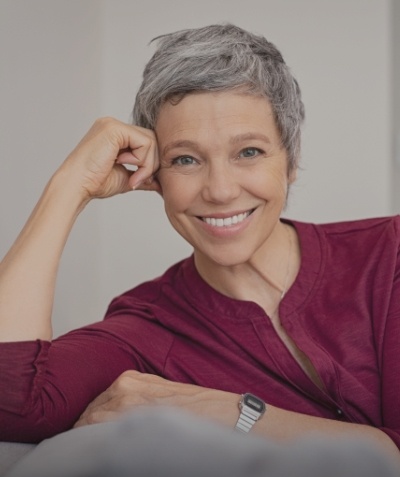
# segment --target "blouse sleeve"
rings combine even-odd
[[[382,413],[383,427],[380,429],[388,434],[400,450],[400,342],[400,248],[399,244],[400,240],[400,217],[397,217],[394,221],[395,234],[397,242],[397,257],[395,257],[395,263],[394,280],[391,286],[387,286],[391,293],[390,304],[383,334],[382,344],[380,348],[381,374],[382,385],[381,389],[382,395]]]
[[[109,319],[69,333],[51,342],[39,341],[8,343],[0,343],[0,441],[37,442],[71,428],[89,403],[102,392],[123,372],[129,369],[136,369],[143,372],[156,372],[145,358],[143,343],[147,343],[152,324],[140,319],[133,322],[134,317],[117,313]],[[158,347],[161,363],[164,344]],[[142,349],[135,347],[135,342],[142,342]]]
[[[382,430],[388,434],[392,439],[400,450],[400,353],[400,312],[390,317],[387,323],[385,333],[385,338],[383,344],[382,373],[382,414],[384,426]]]

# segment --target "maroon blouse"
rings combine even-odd
[[[277,335],[264,311],[255,303],[235,300],[220,294],[203,281],[195,269],[193,256],[175,265],[161,277],[141,285],[115,299],[111,304],[104,320],[71,332],[51,342],[38,341],[0,344],[0,440],[35,442],[70,428],[91,400],[108,387],[124,370],[133,369],[162,376],[168,379],[239,393],[252,392],[274,406],[306,414],[374,426],[386,432],[400,448],[400,261],[400,216],[323,225],[292,222],[300,237],[302,261],[297,279],[280,304],[280,318],[288,334],[311,360],[325,386],[324,392],[308,378]]]

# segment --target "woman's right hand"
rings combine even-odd
[[[82,194],[83,201],[88,201],[93,198],[104,198],[129,191],[133,189],[151,190],[160,191],[158,181],[153,178],[159,167],[158,153],[155,134],[152,130],[126,124],[112,118],[101,118],[96,121],[91,128],[61,166],[60,171],[72,179],[74,184]],[[126,167],[125,164],[137,168],[134,172]]]
[[[0,341],[24,341],[40,339],[49,340],[52,336],[51,318],[56,278],[58,267],[63,249],[75,220],[85,205],[93,198],[105,198],[134,189],[140,189],[160,191],[159,182],[152,178],[158,169],[158,155],[155,134],[150,130],[125,124],[110,118],[105,118],[96,121],[89,131],[56,172],[48,183],[39,201],[22,231],[8,253],[0,263]],[[135,173],[127,169],[124,164],[137,167]]]

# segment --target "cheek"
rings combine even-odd
[[[165,173],[160,175],[159,180],[163,196],[165,209],[168,215],[172,215],[177,212],[181,212],[187,209],[193,201],[195,196],[195,188],[191,181],[187,177],[171,173]]]
[[[285,200],[288,192],[288,179],[285,173],[279,170],[270,170],[264,173],[252,174],[248,181],[248,186],[245,188],[254,195],[269,200]]]

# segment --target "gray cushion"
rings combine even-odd
[[[349,440],[329,440],[316,436],[283,445],[278,445],[252,435],[244,436],[225,428],[174,409],[152,408],[129,413],[116,422],[93,425],[72,430],[45,441],[28,454],[8,473],[7,477],[169,477],[220,477],[224,476],[237,477],[338,477],[398,477],[398,473],[389,461],[368,442],[357,442]]]
[[[29,452],[35,448],[35,445],[31,444],[16,443],[8,442],[0,442],[0,477],[4,475],[10,468],[24,456]]]

